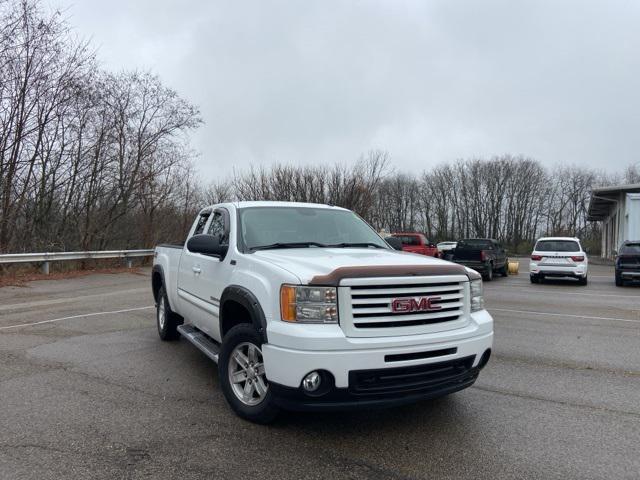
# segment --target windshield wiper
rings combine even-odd
[[[342,242],[344,243],[334,244],[328,245],[328,247],[336,248],[355,247],[372,247],[385,249],[387,248],[383,246],[372,242]]]
[[[254,247],[250,247],[252,251],[271,249],[296,248],[319,247],[328,247],[328,245],[316,242],[279,242],[267,245],[262,245]]]

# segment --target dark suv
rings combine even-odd
[[[620,249],[617,253],[615,263],[615,280],[616,286],[622,286],[625,280],[640,280],[640,240],[634,241],[626,241],[621,245]]]

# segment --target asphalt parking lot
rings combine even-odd
[[[531,286],[526,272],[485,284],[485,301],[495,320],[494,356],[474,387],[442,399],[390,410],[324,414],[285,414],[274,426],[255,426],[235,417],[224,402],[213,363],[187,342],[163,343],[157,337],[147,269],[137,273],[101,274],[72,279],[32,282],[28,286],[0,288],[0,479],[126,478],[431,479],[525,479],[638,479],[640,473],[640,287],[615,288],[612,267],[592,265],[588,287],[559,281]]]

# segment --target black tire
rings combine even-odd
[[[170,307],[164,286],[161,286],[158,292],[158,300],[156,306],[156,319],[157,327],[160,338],[164,341],[169,341],[176,340],[181,336],[177,330],[178,325],[182,324],[183,322],[182,318],[173,312]],[[164,315],[164,321],[161,321],[161,315]]]
[[[501,272],[501,273],[503,277],[508,277],[509,273],[509,266],[508,261],[509,260],[505,261],[505,264]]]
[[[236,347],[246,344],[252,344],[260,349],[263,343],[262,337],[251,324],[239,324],[231,329],[224,337],[218,363],[219,380],[225,398],[233,411],[240,417],[255,423],[264,424],[271,423],[277,416],[279,409],[275,404],[272,390],[267,387],[266,393],[260,402],[255,405],[249,405],[243,402],[235,393],[230,378],[230,371],[233,367],[231,356]]]
[[[493,280],[493,264],[489,263],[483,275],[482,274],[484,281],[488,282]]]
[[[536,284],[538,284],[540,281],[539,277],[536,275],[530,275],[530,279],[531,283]]]
[[[615,285],[619,287],[622,286],[624,286],[624,282],[621,275],[617,273],[615,275]]]
[[[578,280],[579,285],[584,286],[588,284],[588,279],[586,275],[584,277],[580,277]]]

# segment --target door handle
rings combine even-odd
[[[192,267],[193,272],[196,274],[200,274],[201,272],[201,268],[196,266]]]

